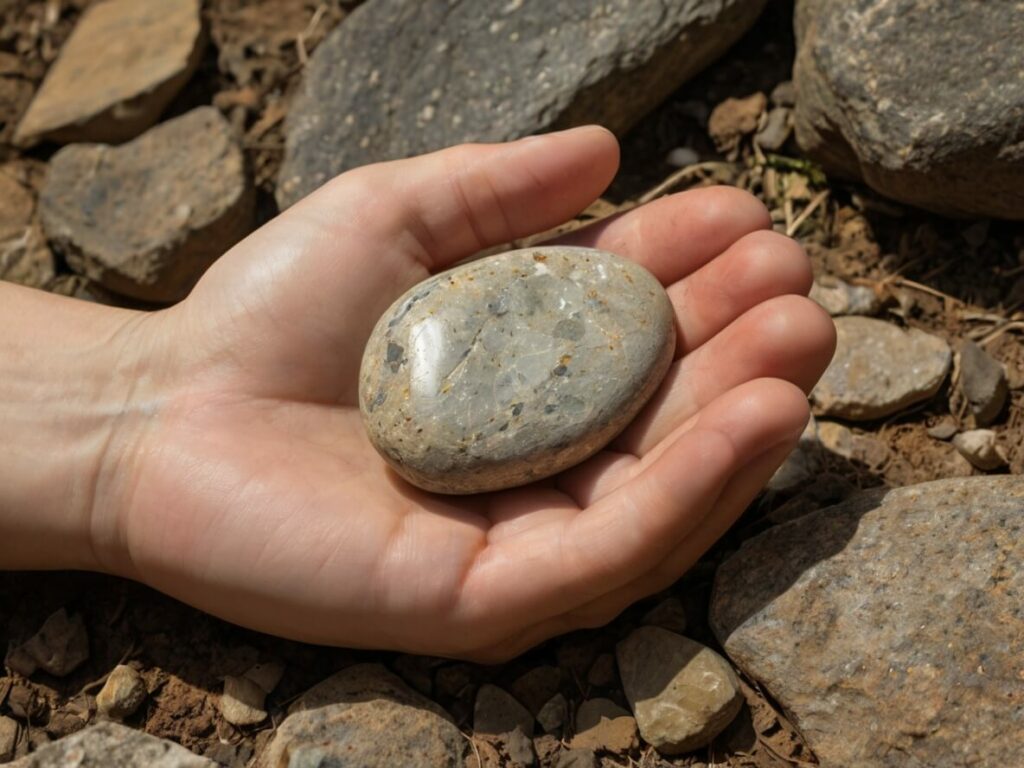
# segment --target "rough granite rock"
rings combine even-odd
[[[291,204],[342,171],[368,163],[415,155],[466,141],[504,141],[547,130],[597,122],[621,134],[738,39],[760,14],[766,0],[690,0],[668,4],[660,0],[584,0],[568,3],[539,0],[477,0],[455,3],[445,0],[370,0],[358,8],[315,50],[286,121],[286,153],[276,193],[282,208]]]
[[[973,341],[967,341],[962,345],[960,354],[961,376],[960,381],[962,390],[969,403],[977,425],[983,427],[990,425],[1001,412],[1009,393],[1007,375],[1004,367],[981,347]]]
[[[134,137],[155,123],[163,110],[186,83],[200,62],[204,46],[199,0],[108,0],[90,5],[79,20],[17,128],[14,142],[28,145],[43,137],[61,143],[88,141],[118,143]]]
[[[1014,0],[966,3],[961,0],[931,0],[915,3],[904,0],[799,0],[796,9],[798,52],[793,73],[797,89],[796,136],[805,151],[834,174],[863,179],[871,188],[900,201],[944,214],[1024,219],[1024,80],[1019,75],[1024,68],[1024,13]]]
[[[422,489],[450,493],[471,493],[515,486],[550,476],[591,456],[623,429],[657,389],[672,360],[675,347],[674,312],[663,287],[640,266],[601,250],[561,247],[523,249],[479,260],[433,277],[410,289],[383,314],[367,343],[360,372],[360,404],[370,440],[398,473]]]
[[[933,396],[946,378],[952,359],[951,349],[944,340],[916,329],[905,330],[884,321],[862,317],[841,317],[836,319],[837,347],[832,362],[811,394],[811,401],[817,414],[853,420],[868,420],[887,416]]]
[[[624,692],[634,714],[643,739],[665,755],[675,755],[705,746],[728,726],[742,708],[743,700],[738,679],[727,661],[709,648],[693,640],[657,627],[645,626],[637,629],[617,645],[616,651]]]
[[[171,302],[183,298],[210,264],[249,232],[252,223],[254,196],[237,140],[225,119],[213,107],[200,107],[154,128],[133,141],[117,147],[95,144],[77,144],[63,148],[53,156],[40,199],[40,214],[45,232],[57,251],[63,252],[72,268],[114,292],[148,301]]]
[[[31,754],[9,764],[8,768],[128,768],[217,768],[217,763],[194,754],[176,743],[149,735],[139,730],[112,722],[103,722],[95,725],[41,747]]]
[[[1024,718],[1024,685],[1020,675],[1024,652],[1024,479],[1017,477],[980,477],[940,481],[894,490],[861,493],[846,502],[774,528],[745,543],[717,572],[710,613],[711,626],[733,661],[767,688],[794,720],[825,768],[905,768],[909,766],[1003,766],[1019,764]]]
[[[339,672],[308,691],[290,709],[258,763],[263,768],[300,768],[329,765],[333,768],[391,768],[397,765],[420,765],[441,768],[462,768],[466,741],[449,717],[438,705],[409,688],[400,678],[379,664],[359,664]]]

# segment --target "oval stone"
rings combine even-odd
[[[466,264],[425,280],[400,297],[379,320],[367,344],[360,373],[360,404],[369,439],[395,470],[410,483],[430,491],[459,494],[497,490],[527,483],[555,474],[591,456],[616,436],[636,415],[658,387],[673,358],[675,343],[674,314],[669,298],[657,279],[638,265],[607,252],[578,247],[538,247],[504,253]]]

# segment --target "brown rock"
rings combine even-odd
[[[123,664],[115,667],[110,674],[96,698],[97,709],[101,714],[114,719],[122,719],[131,715],[137,710],[147,696],[147,690],[145,682],[139,672],[132,667]]]
[[[171,302],[183,298],[210,264],[251,230],[254,198],[239,146],[228,124],[214,108],[201,107],[162,124],[123,146],[71,145],[53,156],[40,200],[40,213],[44,229],[53,246],[64,254],[72,268],[113,291],[146,301]]]
[[[13,758],[18,741],[19,733],[19,726],[17,721],[5,716],[0,715],[0,763],[8,761]]]
[[[392,768],[397,765],[420,765],[441,768],[461,768],[466,745],[463,736],[440,707],[411,689],[398,677],[379,664],[360,664],[339,672],[308,691],[290,708],[288,717],[280,724],[258,763],[263,768],[277,768],[288,765],[330,765],[339,768]]]
[[[566,724],[568,717],[568,704],[563,694],[557,693],[541,707],[536,716],[537,722],[545,732],[551,734],[560,732]]]
[[[15,143],[30,144],[43,137],[58,142],[95,141],[117,143],[134,137],[155,123],[162,111],[188,80],[200,61],[203,47],[199,0],[109,0],[91,5],[82,16],[15,131]]]
[[[940,481],[894,490],[862,493],[844,503],[773,528],[746,543],[717,571],[709,622],[731,658],[780,702],[825,768],[903,768],[907,766],[999,766],[1019,764],[1024,691],[1020,675],[1024,626],[1020,595],[1024,593],[1024,479],[1017,477],[979,477]]]
[[[991,430],[977,429],[960,433],[955,436],[952,441],[957,451],[975,467],[983,471],[991,471],[1006,465],[1007,459],[1005,454],[997,442],[997,434]]]
[[[715,107],[710,116],[708,124],[708,132],[720,152],[728,152],[736,148],[743,136],[754,133],[758,126],[760,117],[767,107],[767,97],[760,91],[744,98],[729,98]]]
[[[660,628],[647,626],[635,630],[617,646],[617,655],[623,687],[643,739],[663,754],[671,755],[683,753],[706,745],[730,723],[742,707],[743,700],[738,679],[727,661],[712,650],[697,642]]]
[[[89,657],[88,637],[81,615],[77,614],[69,616],[62,607],[49,617],[34,636],[20,646],[18,656],[26,662],[19,665],[18,672],[26,676],[31,675],[37,666],[53,676],[61,677],[68,674]]]
[[[560,752],[555,763],[555,768],[599,768],[599,762],[593,750],[587,749],[571,749]]]
[[[0,165],[0,279],[40,288],[53,279],[55,271],[54,259],[47,245],[38,222],[34,221],[35,196],[27,178],[33,173],[29,164],[15,161]]]
[[[944,340],[916,329],[905,330],[884,321],[863,317],[836,317],[837,347],[833,360],[810,396],[817,414],[855,420],[867,420],[885,417],[933,396],[946,378],[951,362],[951,350]]]
[[[614,686],[617,682],[617,675],[615,665],[615,659],[613,655],[608,653],[599,655],[590,669],[587,676],[587,682],[592,686],[608,688]]]
[[[595,698],[583,702],[578,709],[576,717],[576,734],[569,745],[573,750],[600,750],[618,753],[628,752],[638,746],[637,725],[636,720],[625,710],[607,698]]]

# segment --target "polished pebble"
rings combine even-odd
[[[464,494],[508,488],[538,480],[575,465],[601,449],[631,421],[656,390],[671,363],[675,347],[674,314],[669,298],[655,277],[636,264],[601,250],[569,247],[535,247],[488,257],[432,277],[408,291],[383,314],[366,345],[360,375],[360,404],[368,435],[379,452],[404,479],[429,491]]]

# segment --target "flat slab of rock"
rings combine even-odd
[[[896,0],[798,0],[796,22],[798,50],[794,73],[798,97],[795,119],[797,139],[806,152],[832,172],[863,180],[877,191],[903,202],[944,214],[1024,219],[1024,82],[1018,74],[1024,69],[1024,15],[1016,2],[964,3],[960,0],[938,0],[917,4]]]
[[[360,406],[371,441],[400,475],[421,488],[444,493],[472,493],[510,487],[547,477],[581,461],[602,448],[629,423],[655,391],[673,359],[675,340],[673,307],[660,283],[642,267],[606,252],[580,248],[550,247],[519,250],[476,261],[433,277],[412,288],[385,312],[367,342],[360,375]]]
[[[698,642],[658,627],[644,626],[635,630],[616,647],[617,656],[624,692],[634,714],[643,739],[664,755],[675,755],[705,746],[730,724],[742,707],[743,699],[738,680],[729,663],[718,654]]]
[[[342,171],[365,164],[415,155],[466,141],[504,141],[547,130],[596,122],[622,134],[680,85],[720,55],[755,21],[766,0],[726,0],[667,3],[657,0],[553,2],[546,0],[476,0],[454,4],[448,0],[371,0],[358,8],[316,49],[288,115],[286,153],[276,193],[282,208],[291,204]]]
[[[9,768],[134,768],[142,766],[149,768],[216,768],[217,763],[194,754],[180,745],[113,722],[103,722],[46,745],[29,755],[9,764]]]
[[[45,233],[56,250],[62,252],[73,269],[117,293],[146,301],[173,302],[183,298],[210,264],[251,230],[254,198],[239,145],[225,119],[213,107],[200,107],[154,128],[125,145],[76,144],[63,148],[52,157],[40,200],[40,215]]]
[[[1024,718],[1024,684],[1020,678],[1024,639],[1024,478],[988,477],[939,481],[896,490],[870,492],[772,529],[745,543],[718,571],[709,615],[712,628],[734,662],[766,687],[791,716],[825,768],[904,768],[910,766],[1019,764]]]
[[[862,317],[840,317],[835,320],[837,332],[837,347],[833,360],[811,395],[811,401],[817,414],[853,420],[867,420],[885,417],[933,396],[946,378],[952,359],[951,349],[944,340],[916,329],[905,330],[884,321]]]
[[[202,54],[203,42],[199,0],[109,0],[89,6],[78,22],[17,128],[14,142],[27,145],[43,138],[63,143],[83,141],[117,143],[133,138],[155,123],[166,106],[181,89],[197,67]]]
[[[276,730],[273,739],[259,759],[259,767],[272,768],[330,765],[334,768],[390,768],[397,765],[418,765],[442,768],[461,768],[466,741],[443,709],[410,688],[399,678],[379,664],[360,664],[339,672],[308,691],[289,710],[289,714]]]

